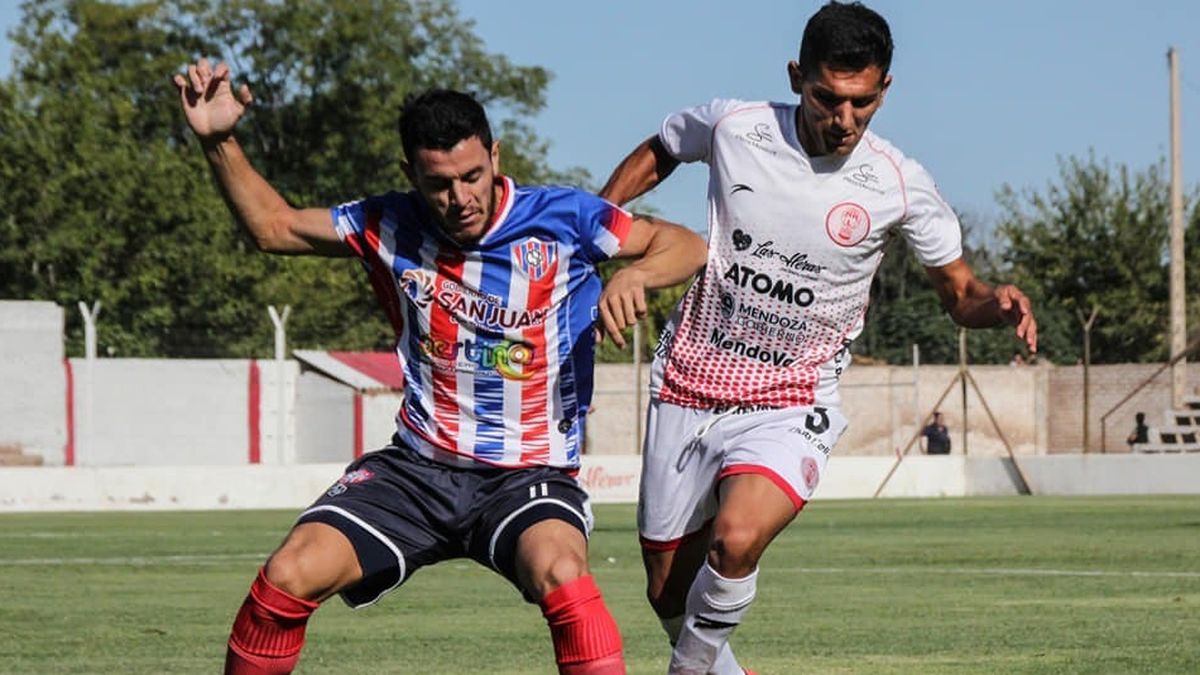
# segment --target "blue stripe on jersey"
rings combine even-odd
[[[576,389],[576,366],[571,357],[573,339],[559,339],[558,350],[560,369],[559,394],[562,402],[562,417],[574,422],[565,440],[566,456],[568,461],[573,462],[577,459],[579,452],[579,441],[578,437],[580,428],[578,417],[580,413]],[[556,315],[557,331],[560,336],[574,336],[571,325],[571,315],[577,299],[568,291],[563,308]],[[572,250],[568,270],[568,288],[575,277],[575,267],[579,264]],[[590,334],[586,334],[580,341],[592,343]],[[591,363],[587,368],[591,371]]]
[[[572,270],[572,277],[580,280],[579,285],[573,292],[565,314],[571,326],[571,334],[584,336],[570,344],[570,358],[563,361],[571,364],[572,376],[572,387],[571,406],[575,415],[581,416],[571,432],[577,436],[583,426],[579,424],[586,415],[593,394],[594,380],[593,366],[595,342],[590,336],[594,322],[593,312],[600,294],[601,282],[592,269],[592,265],[581,257],[572,259],[573,266],[578,265],[580,270]],[[569,459],[576,460],[580,443],[575,442]]]
[[[504,378],[498,376],[474,378],[474,415],[477,420],[475,454],[485,460],[502,460],[504,453],[504,440],[506,429],[504,410]],[[511,263],[506,248],[501,253],[484,255],[479,291],[502,298],[508,297],[512,278]],[[497,341],[503,337],[484,334],[476,337],[488,341]]]
[[[419,359],[405,356],[421,354],[420,308],[413,302],[403,302],[408,336],[406,345],[396,344],[400,360],[404,367],[406,385],[403,405],[411,421],[423,430],[431,427],[428,411],[433,409],[430,402],[421,400],[424,391]],[[420,270],[420,248],[424,243],[426,235],[418,225],[421,215],[416,209],[417,203],[409,198],[390,201],[382,227],[393,228],[395,243],[395,258],[392,266],[393,272],[398,280],[406,270]]]

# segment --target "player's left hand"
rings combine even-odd
[[[995,288],[994,292],[1002,316],[1006,323],[1016,327],[1016,336],[1024,341],[1032,354],[1037,352],[1037,324],[1028,298],[1020,289],[1013,285],[1000,285]]]
[[[645,274],[632,265],[617,271],[606,285],[598,301],[599,322],[603,332],[599,337],[606,333],[616,346],[623,348],[627,345],[622,331],[626,328],[632,326],[647,315],[645,296]]]

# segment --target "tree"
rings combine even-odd
[[[1102,308],[1092,332],[1092,360],[1099,363],[1163,361],[1168,353],[1167,239],[1169,216],[1169,191],[1162,162],[1139,172],[1122,165],[1113,166],[1090,155],[1086,159],[1072,158],[1060,161],[1059,180],[1039,192],[1032,191],[1019,195],[1007,186],[998,197],[1004,211],[998,231],[1007,243],[1004,259],[1011,266],[1014,279],[1029,293],[1040,313],[1042,353],[1058,363],[1074,363],[1082,356],[1080,312],[1086,317],[1094,306]],[[1188,237],[1192,243],[1189,255],[1194,264],[1200,260],[1196,247],[1198,214],[1193,207]],[[1193,273],[1189,288],[1200,288]]]
[[[888,363],[910,362],[912,345],[918,345],[923,363],[958,363],[958,327],[942,307],[924,269],[901,236],[896,236],[886,245],[884,257],[872,283],[871,300],[863,332],[852,348],[853,354]],[[1020,346],[1009,330],[971,330],[968,341],[969,357],[973,363],[1007,363]],[[971,244],[977,229],[970,218],[960,213],[959,218],[963,225],[964,257],[978,276],[992,283],[1007,277],[987,247]]]
[[[16,65],[12,78],[0,84],[0,236],[0,296],[51,300],[72,309],[78,300],[103,302],[100,347],[127,356],[245,356],[270,353],[271,325],[264,308],[269,304],[294,306],[288,328],[292,344],[343,349],[385,347],[392,336],[355,261],[275,258],[257,253],[232,222],[182,116],[169,76],[200,55],[227,58],[236,75],[250,84],[257,100],[238,132],[255,166],[295,205],[327,205],[408,185],[398,165],[402,154],[395,125],[400,104],[408,93],[435,85],[472,90],[492,112],[506,172],[521,182],[576,182],[588,179],[580,169],[559,173],[547,167],[545,142],[519,120],[541,109],[550,73],[541,68],[517,66],[501,55],[489,53],[448,0],[324,0],[290,4],[263,0],[155,0],[147,1],[56,0],[24,3],[22,24],[14,34]],[[69,351],[81,352],[81,324],[76,312],[68,312]]]

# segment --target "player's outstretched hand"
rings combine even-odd
[[[647,315],[645,296],[645,274],[637,268],[630,266],[617,271],[605,286],[598,303],[600,323],[604,334],[607,334],[618,347],[625,347],[626,343],[622,331]]]
[[[229,135],[247,107],[253,99],[248,86],[243,84],[235,95],[231,82],[231,76],[228,66],[222,61],[214,69],[206,58],[201,58],[196,63],[187,65],[187,78],[180,74],[174,74],[173,81],[180,94],[182,105],[189,125],[195,134],[203,141],[219,140]]]
[[[1013,285],[1000,285],[995,288],[994,292],[999,305],[1001,315],[1008,324],[1016,327],[1016,335],[1024,341],[1032,353],[1037,353],[1037,324],[1028,298],[1020,289]]]

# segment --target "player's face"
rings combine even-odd
[[[891,75],[883,76],[881,69],[874,65],[858,71],[834,70],[822,64],[815,72],[802,74],[795,60],[788,65],[793,91],[802,97],[800,108],[800,140],[806,151],[812,156],[834,155],[847,157],[862,138],[872,117],[881,105],[891,80]]]
[[[448,150],[418,149],[414,161],[403,166],[408,178],[421,194],[448,236],[458,243],[474,241],[483,236],[490,224],[500,188],[494,180],[499,171],[499,142],[494,142],[489,150],[477,135],[460,142]]]

